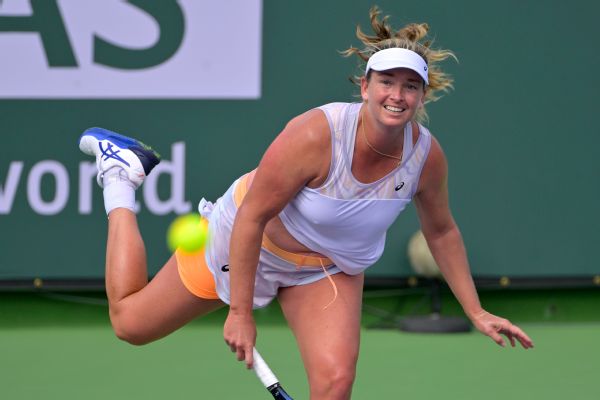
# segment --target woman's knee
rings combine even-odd
[[[355,379],[356,371],[356,363],[335,364],[324,368],[322,366],[309,377],[311,392],[311,398],[320,399],[350,399],[353,384]]]
[[[155,339],[148,335],[147,328],[146,330],[142,320],[131,313],[124,310],[115,309],[111,307],[109,314],[112,327],[115,334],[118,338],[130,344],[138,346],[150,343]]]
[[[219,300],[212,300],[202,299],[185,292],[185,298],[178,297],[171,290],[171,296],[160,305],[153,301],[149,302],[144,298],[138,295],[129,297],[116,302],[109,302],[109,313],[112,326],[117,337],[122,340],[135,345],[143,345],[159,339],[177,330],[193,319],[223,307],[224,303]]]

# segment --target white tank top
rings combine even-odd
[[[345,273],[353,275],[360,273],[379,259],[384,250],[386,231],[411,200],[417,189],[420,175],[430,149],[431,135],[427,129],[419,124],[419,137],[414,147],[413,145],[412,124],[407,124],[404,133],[404,143],[403,156],[401,165],[379,180],[367,184],[359,182],[352,174],[351,169],[358,119],[361,103],[332,103],[319,107],[327,117],[330,126],[332,147],[331,162],[329,174],[323,185],[318,188],[303,188],[279,214],[284,225],[293,237],[310,249],[329,258]]]

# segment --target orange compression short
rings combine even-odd
[[[204,251],[192,253],[187,253],[177,248],[175,254],[178,265],[179,276],[185,286],[190,292],[199,297],[205,299],[219,299],[216,290],[214,277],[208,268],[205,259],[205,255]]]

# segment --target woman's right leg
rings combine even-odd
[[[106,285],[111,323],[116,334],[120,338],[132,344],[141,345],[163,337],[176,330],[195,318],[215,310],[225,305],[221,300],[203,299],[191,293],[184,285],[179,275],[177,260],[174,254],[152,280],[148,283],[145,248],[137,224],[136,215],[130,210],[123,208],[117,208],[109,213],[109,223],[106,262]]]
[[[192,319],[210,312],[224,305],[220,300],[202,298],[193,294],[184,286],[179,275],[177,259],[174,255],[152,280],[148,282],[145,247],[138,227],[135,212],[135,189],[141,185],[144,179],[160,161],[159,155],[146,145],[136,140],[102,128],[90,128],[83,133],[79,140],[79,147],[84,153],[95,157],[98,170],[98,183],[104,190],[104,201],[109,220],[106,261],[106,285],[111,323],[118,337],[133,344],[144,344],[165,336],[184,325]],[[206,268],[206,266],[193,264],[194,268]],[[198,264],[203,261],[203,257],[198,257]],[[213,278],[207,270],[207,279]]]

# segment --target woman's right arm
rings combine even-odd
[[[256,340],[256,329],[252,314],[255,277],[263,234],[266,224],[280,212],[301,189],[312,181],[319,179],[329,171],[330,137],[328,121],[320,110],[312,110],[293,119],[267,149],[260,163],[248,192],[239,208],[235,219],[231,238],[229,267],[231,300],[229,313],[224,328],[224,339],[240,361],[244,359],[248,368],[252,366],[252,349]]]

